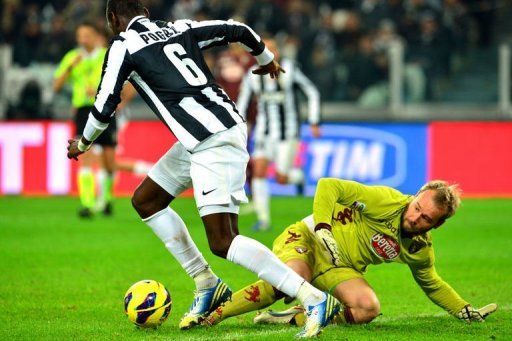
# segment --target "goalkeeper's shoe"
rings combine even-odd
[[[304,308],[301,306],[295,306],[283,311],[276,311],[270,310],[258,313],[255,317],[253,321],[257,324],[290,324],[300,326],[304,326],[306,318]]]
[[[302,331],[296,335],[299,338],[304,338],[315,337],[319,335],[324,327],[328,325],[328,324],[340,310],[341,306],[340,302],[330,295],[326,293],[326,299],[319,304],[314,306],[308,306],[306,310],[306,320],[305,325]]]
[[[484,322],[486,317],[497,310],[497,304],[491,303],[479,309],[475,309],[469,304],[462,308],[456,315],[456,317],[468,323],[475,322]]]
[[[184,315],[179,324],[179,328],[183,330],[188,329],[200,324],[209,314],[231,298],[232,292],[226,284],[221,280],[219,278],[215,287],[196,291],[194,300],[187,313]]]

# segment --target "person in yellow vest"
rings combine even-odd
[[[93,106],[101,78],[104,59],[107,50],[102,43],[102,39],[99,31],[94,24],[84,22],[77,27],[76,34],[77,47],[69,51],[63,58],[54,75],[54,83],[53,87],[55,92],[60,92],[66,83],[70,83],[72,90],[72,104],[77,136],[81,136],[86,123]],[[103,206],[101,209],[105,215],[112,215],[112,198],[115,163],[115,148],[117,143],[116,132],[116,120],[112,119],[111,124],[94,143],[102,147],[100,158],[102,168],[106,170],[106,174],[101,177],[100,191],[101,195],[99,199]],[[79,212],[79,217],[92,217],[93,209],[96,204],[95,191],[95,178],[92,168],[95,157],[91,151],[83,155],[79,166],[77,182],[81,205]]]
[[[319,289],[330,293],[344,304],[343,308],[333,321],[339,323],[368,323],[380,314],[380,303],[374,291],[364,277],[368,265],[396,262],[408,265],[414,279],[431,301],[455,317],[467,322],[482,321],[497,309],[497,305],[493,303],[479,309],[474,308],[436,273],[431,229],[439,228],[449,218],[454,215],[460,203],[458,187],[439,180],[427,182],[414,196],[403,194],[397,190],[384,186],[368,186],[352,181],[324,177],[318,183],[314,199],[312,214],[285,229],[274,241],[273,252],[296,272]],[[269,284],[259,280],[233,294],[232,299],[210,314],[205,323],[213,326],[227,318],[267,307],[284,296]],[[292,323],[300,325],[304,320],[303,307],[297,306],[282,312],[267,311],[256,316],[255,323]]]

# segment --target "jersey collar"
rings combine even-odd
[[[141,15],[137,16],[131,19],[131,20],[127,26],[126,30],[127,32],[130,28],[132,24],[141,19],[146,18],[144,15]]]

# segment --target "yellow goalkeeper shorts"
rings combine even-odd
[[[285,263],[291,260],[301,260],[307,263],[313,274],[311,283],[320,290],[332,293],[338,284],[345,281],[356,278],[363,278],[363,274],[349,266],[336,267],[327,259],[315,237],[304,222],[298,222],[286,228],[274,241],[273,246],[273,252],[277,255],[279,259]]]

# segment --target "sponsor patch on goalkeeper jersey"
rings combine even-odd
[[[373,250],[376,255],[383,259],[388,260],[392,260],[398,257],[400,250],[400,245],[396,240],[391,237],[381,233],[377,233],[372,236],[370,242]]]

